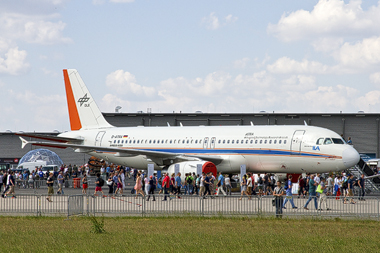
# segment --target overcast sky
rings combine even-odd
[[[220,0],[79,0],[0,0],[0,131],[69,131],[69,124],[63,79],[62,69],[73,68],[78,70],[102,112],[114,112],[116,106],[122,106],[121,112],[146,111],[148,107],[154,112],[260,112],[356,112],[362,110],[366,112],[380,112],[380,6],[378,1],[342,0],[270,0],[266,1]]]

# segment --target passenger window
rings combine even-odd
[[[239,140],[236,140],[236,144],[239,144]]]
[[[170,140],[170,144],[172,144],[172,140]]]
[[[152,142],[152,140],[149,140],[149,144],[153,143]]]
[[[222,143],[221,142],[221,140],[218,140],[218,144]]]
[[[285,143],[288,141],[284,140],[283,144],[287,144]]]
[[[156,140],[153,140],[153,144],[157,143],[156,142]]]
[[[197,144],[198,140],[195,140],[195,144]]]
[[[272,140],[269,140],[269,144],[272,144]]]
[[[260,144],[262,144],[262,142],[264,141],[260,140]]]
[[[282,140],[279,140],[279,144],[281,144]]]
[[[250,144],[253,144],[253,140],[250,140]]]
[[[135,145],[135,140],[133,142]]]
[[[230,140],[227,140],[227,144],[231,143],[230,142]]]
[[[276,144],[277,140],[274,140],[274,144]]]
[[[319,138],[316,143],[318,145],[322,145],[323,144],[324,138]]]
[[[187,140],[187,144],[189,144],[189,140]]]
[[[223,144],[225,144],[225,140],[223,140]]]
[[[324,142],[325,145],[332,144],[332,140],[330,138],[326,138]]]
[[[246,140],[246,144],[248,144],[248,140]]]
[[[117,143],[118,143],[119,145],[120,141],[119,139]]]
[[[234,144],[234,140],[233,141],[232,139],[231,144]]]
[[[267,140],[266,141],[265,139],[264,144],[267,144]]]
[[[259,143],[258,142],[258,140],[255,140],[255,144]]]

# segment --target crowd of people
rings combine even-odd
[[[359,201],[365,201],[364,194],[365,196],[365,184],[364,175],[363,173],[359,179],[355,180],[353,175],[344,173],[341,175],[330,175],[323,177],[318,173],[314,175],[309,173],[305,177],[299,176],[298,181],[298,198],[309,196],[303,208],[309,210],[308,205],[313,200],[315,209],[320,211],[327,210],[327,211],[331,210],[328,205],[327,196],[336,196],[336,200],[342,199],[344,204],[357,204],[354,200],[354,187],[357,186],[359,191]],[[289,200],[293,209],[299,208],[294,205],[292,191],[293,184],[292,181],[292,175],[291,174],[285,182],[284,187],[282,187],[280,182],[277,182],[277,186],[273,191],[273,204],[276,208],[276,215],[281,215],[283,209],[286,209],[286,204]],[[325,209],[321,209],[324,205]],[[284,200],[284,195],[286,196]]]
[[[290,174],[282,187],[273,174],[264,173],[263,175],[249,173],[242,175],[241,180],[237,180],[229,175],[224,175],[220,172],[214,176],[212,172],[199,174],[193,173],[186,173],[183,178],[181,173],[173,174],[165,173],[159,178],[156,173],[148,177],[145,172],[135,169],[111,164],[100,168],[100,172],[96,174],[94,196],[100,196],[123,194],[126,188],[125,182],[127,178],[133,178],[135,184],[131,192],[137,195],[148,196],[147,201],[151,198],[155,201],[155,191],[164,195],[163,201],[181,197],[181,195],[197,195],[203,198],[213,198],[217,195],[223,194],[224,196],[231,195],[232,187],[231,181],[240,181],[240,201],[245,194],[249,200],[255,195],[263,196],[268,195],[275,196],[274,203],[279,213],[285,208],[288,201],[293,209],[297,209],[293,201],[293,180]],[[72,178],[79,178],[82,185],[82,193],[87,194],[89,182],[88,177],[92,170],[87,165],[79,166],[63,165],[58,170],[44,173],[41,167],[29,172],[28,170],[22,171],[0,173],[0,192],[3,185],[2,197],[4,198],[10,195],[15,198],[15,187],[17,183],[24,188],[38,186],[35,182],[45,180],[48,187],[48,201],[52,201],[50,197],[54,193],[53,186],[56,181],[58,187],[57,194],[64,194],[64,182]],[[312,175],[308,174],[304,177],[300,175],[297,182],[298,186],[298,198],[308,198],[303,208],[308,210],[308,205],[312,200],[316,209],[324,204],[326,210],[329,210],[325,196],[334,195],[337,199],[342,197],[343,203],[355,203],[352,197],[354,185],[358,187],[360,192],[359,200],[364,200],[364,174],[359,180],[354,180],[352,175],[343,173],[338,175],[328,175],[323,177],[319,174]],[[108,192],[104,192],[102,188],[107,184]]]

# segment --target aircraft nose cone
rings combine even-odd
[[[344,164],[347,168],[351,167],[355,165],[359,162],[360,158],[360,156],[358,152],[353,148],[351,147],[349,147],[343,151],[342,158]]]

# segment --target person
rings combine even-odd
[[[340,176],[336,175],[338,176],[335,176],[334,183],[334,195],[336,196],[336,200],[338,200],[340,195],[341,195],[340,188]]]
[[[196,183],[195,192],[194,194],[197,195],[199,195],[200,187],[201,176],[198,174],[196,179],[195,182]]]
[[[192,195],[193,191],[193,183],[194,179],[191,174],[192,173],[188,173],[188,176],[186,178],[187,187],[187,191],[188,195]]]
[[[196,174],[195,173],[194,171],[192,175],[193,180],[192,189],[193,187],[192,191],[192,195],[197,195],[198,193],[198,188],[196,182],[198,178]]]
[[[348,139],[347,144],[352,145],[353,145],[351,137],[348,137]]]
[[[88,181],[87,174],[84,174],[83,178],[82,179],[82,189],[83,187],[82,191],[82,194],[87,194],[88,185]]]
[[[117,193],[122,194],[123,194],[123,183],[121,175],[122,173],[120,172],[117,177],[117,187],[115,192],[115,196]]]
[[[269,189],[269,177],[267,173],[264,174],[263,183],[264,187],[263,192],[264,190],[264,195],[268,195]]]
[[[331,174],[330,174],[326,181],[327,185],[327,189],[326,193],[327,192],[326,194],[328,195],[332,195],[333,191],[333,180]]]
[[[283,196],[285,193],[280,181],[277,181],[277,186],[275,187],[273,191],[273,195],[275,198],[275,199],[276,217],[278,218],[282,217],[282,214]]]
[[[167,198],[169,194],[170,182],[170,178],[167,172],[166,174],[165,172],[164,176],[165,176],[162,182],[162,186],[164,191],[164,199],[161,201],[167,201]],[[170,201],[170,198],[169,199]]]
[[[176,180],[175,173],[172,173],[171,176],[170,181],[171,179],[170,190],[170,194],[176,194],[177,189],[176,187],[175,178]]]
[[[263,181],[262,177],[258,174],[257,175],[257,184],[259,192],[258,195],[261,196],[263,195]]]
[[[113,185],[113,192],[115,195],[117,191],[116,191],[118,187],[118,181],[119,177],[118,175],[118,171],[115,171],[114,173],[113,180],[114,184]]]
[[[151,174],[149,177],[149,183],[148,181],[149,186],[148,197],[146,200],[147,201],[149,201],[150,197],[153,196],[153,201],[156,201],[155,198],[154,192],[155,188],[155,180]]]
[[[205,191],[204,196],[211,195],[210,187],[211,183],[211,181],[210,183],[211,178],[210,174],[206,174],[204,182]]]
[[[11,170],[8,174],[7,178],[6,176],[7,181],[5,189],[3,194],[2,195],[3,198],[6,198],[8,194],[14,193],[13,194],[12,198],[16,198],[15,195],[15,189],[14,191],[15,185],[15,180],[13,174],[15,173],[12,171]]]
[[[358,179],[359,193],[359,201],[365,201],[364,197],[365,193],[365,189],[364,187],[365,185],[364,174],[361,174],[361,176],[359,180]]]
[[[298,198],[300,198],[302,193],[303,197],[305,197],[306,193],[305,195],[305,181],[303,177],[302,176],[301,174],[298,178],[298,186],[299,184],[298,193]]]
[[[96,175],[97,177],[95,183],[96,188],[95,186],[94,196],[97,196],[97,192],[101,192],[102,193],[102,197],[104,197],[105,196],[102,190],[102,181],[103,183],[100,173],[97,173]]]
[[[109,187],[109,191],[108,193],[109,195],[113,194],[113,173],[109,173],[109,176],[107,180],[107,186]]]
[[[305,211],[306,210],[310,210],[307,207],[309,203],[312,199],[314,199],[314,203],[316,211],[318,209],[318,205],[316,197],[316,188],[317,184],[314,180],[314,175],[311,175],[309,181],[309,197],[307,201],[304,206]]]
[[[354,183],[353,176],[352,174],[348,177],[347,184],[347,195],[350,199],[350,203],[353,204],[357,203],[355,202],[354,202],[353,198],[354,196],[353,191]],[[344,203],[347,203],[347,200],[346,197]]]
[[[138,172],[136,176],[136,183],[134,187],[135,191],[136,191],[136,195],[135,198],[137,198],[138,194],[142,194],[140,195],[144,196],[144,192],[142,190],[142,181],[140,172]]]
[[[53,173],[51,172],[50,171],[49,176],[47,180],[48,192],[48,197],[46,199],[50,202],[52,202],[51,198],[52,197],[50,196],[54,194],[53,183],[54,185]]]
[[[241,186],[241,198],[240,196],[239,200],[243,200],[242,199],[245,193],[247,195],[250,200],[251,196],[248,195],[247,190],[247,175],[245,174],[242,179]]]
[[[203,171],[200,179],[200,187],[199,196],[204,198],[205,190],[205,174]]]
[[[231,195],[232,188],[230,178],[226,173],[225,178],[225,183],[227,194],[227,195]]]
[[[181,194],[181,173],[178,172],[176,177],[175,178],[174,187],[176,190],[175,194],[177,195],[177,198],[180,198],[179,194],[180,196]]]
[[[288,200],[291,204],[293,209],[297,209],[298,208],[294,205],[292,193],[292,175],[290,175],[289,174],[288,179],[286,182],[286,188],[285,186],[286,192],[286,197],[283,203],[283,209],[287,209],[286,208],[285,206]]]
[[[218,184],[217,182],[218,190],[216,195],[220,195],[219,194],[221,191],[225,197],[226,195],[226,193],[223,188],[224,186],[224,181],[225,181],[223,176],[221,171],[220,173],[219,171]]]
[[[318,210],[322,211],[322,204],[325,203],[326,210],[332,210],[328,208],[327,198],[326,194],[327,196],[328,189],[327,191],[326,180],[324,178],[320,178],[320,183],[317,190],[320,194],[319,203],[319,208]]]
[[[62,171],[60,171],[57,177],[58,187],[58,188],[57,194],[64,194],[63,189],[64,177],[63,179]],[[84,190],[84,185],[83,188]],[[83,180],[82,181],[83,183]],[[83,194],[83,191],[82,192]]]

